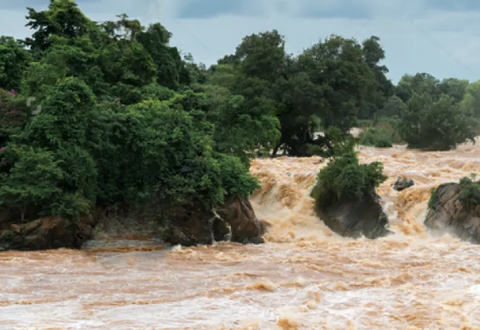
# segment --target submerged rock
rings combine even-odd
[[[364,196],[361,200],[355,201],[341,201],[329,206],[317,206],[317,213],[322,220],[331,230],[344,237],[348,237],[357,238],[363,236],[372,239],[382,237],[391,233],[386,227],[388,224],[388,219],[379,202],[380,198],[376,193],[373,192]]]
[[[414,185],[414,181],[412,179],[408,178],[403,178],[402,176],[398,176],[397,179],[393,185],[392,185],[394,190],[398,191],[402,191]]]
[[[439,186],[433,193],[431,202],[429,206],[429,210],[424,224],[435,234],[444,234],[446,233],[454,235],[461,239],[476,243],[480,243],[480,218],[477,210],[471,210],[463,206],[459,199],[461,188],[460,184],[454,183],[447,183]]]
[[[179,245],[190,246],[202,244],[206,245],[221,241],[229,241],[247,244],[259,244],[264,243],[262,236],[265,230],[263,224],[257,219],[252,206],[248,200],[232,196],[226,199],[225,204],[215,210],[205,211],[198,207],[192,206],[175,212],[174,217],[168,227],[166,235],[165,241],[174,245]]]
[[[25,223],[17,224],[11,224],[0,231],[0,251],[11,250],[20,250],[24,251],[33,250],[42,250],[62,248],[80,248],[84,242],[92,238],[93,236],[94,222],[92,218],[84,218],[77,224],[71,224],[67,221],[61,218],[55,217],[48,217]]]

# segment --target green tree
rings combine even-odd
[[[406,105],[398,96],[395,95],[390,97],[384,105],[383,109],[380,110],[378,114],[380,118],[389,118],[402,116],[402,115],[406,110],[407,106]]]
[[[99,202],[106,205],[117,203],[125,205],[135,205],[153,200],[162,205],[167,213],[176,207],[194,202],[208,208],[222,203],[225,194],[236,189],[245,196],[251,193],[256,186],[256,181],[248,173],[246,168],[225,155],[218,155],[213,151],[212,144],[213,125],[205,121],[197,123],[189,113],[180,109],[170,109],[168,102],[146,101],[117,112],[106,111],[102,116],[109,118],[103,122],[101,131],[103,143],[98,143],[98,148],[92,151],[98,167],[100,194]],[[228,177],[223,171],[235,171],[235,176]],[[223,166],[223,162],[235,165],[236,169]]]
[[[393,146],[393,137],[386,131],[381,129],[377,129],[372,127],[369,127],[359,135],[358,139],[358,143],[362,145],[375,147],[382,148],[388,148]]]
[[[407,104],[407,111],[401,116],[400,121],[399,131],[402,138],[407,143],[409,148],[416,148],[430,150],[448,150],[456,148],[456,146],[469,140],[474,142],[475,132],[474,133],[475,122],[469,113],[461,110],[451,97],[443,95],[435,102],[429,94],[417,94],[415,93]]]
[[[70,77],[75,77],[81,79],[87,83],[91,89],[99,95],[104,95],[108,87],[103,78],[103,74],[98,62],[100,54],[98,50],[89,38],[85,37],[70,40],[62,37],[52,36],[50,48],[44,52],[42,58],[37,62],[32,63],[27,72],[23,82],[23,91],[30,96],[44,94],[43,89],[56,84],[61,80]]]
[[[42,112],[32,118],[22,133],[18,136],[17,140],[40,147],[45,147],[54,150],[66,144],[83,147],[87,145],[88,138],[86,135],[87,128],[89,124],[89,118],[95,106],[95,98],[90,88],[82,81],[76,78],[71,77],[60,81],[57,85],[50,86],[46,89],[43,95]]]
[[[479,82],[475,82],[470,84],[467,88],[466,92],[462,101],[461,102],[461,106],[462,110],[470,112],[477,118],[479,118],[480,116],[480,80]]]
[[[286,57],[284,37],[279,34],[277,30],[269,31],[250,35],[244,38],[241,44],[236,48],[235,57],[238,61],[238,65],[242,73],[249,77],[253,77],[272,82],[276,81],[280,75],[285,74]]]
[[[35,148],[24,146],[9,145],[3,152],[7,161],[2,165],[9,167],[8,171],[0,173],[1,184],[0,187],[0,205],[4,207],[9,207],[18,209],[23,223],[28,208],[34,206],[41,207],[45,204],[48,204],[60,196],[62,190],[58,187],[58,183],[63,177],[64,173],[60,168],[59,161],[56,161],[53,153],[43,149]]]
[[[377,187],[384,182],[387,178],[383,173],[383,164],[379,162],[375,162],[368,164],[360,164],[356,153],[351,152],[339,157],[335,157],[318,173],[317,183],[312,192],[312,195],[316,201],[317,205],[323,206],[328,205],[332,205],[340,201],[354,201],[362,199],[365,195],[374,192]]]
[[[19,90],[24,73],[28,66],[31,60],[30,55],[26,49],[17,41],[11,37],[1,36],[0,39],[0,88],[8,90]]]
[[[240,157],[244,163],[248,164],[248,158],[255,156],[255,151],[267,153],[274,147],[280,136],[280,126],[276,114],[277,110],[275,102],[271,99],[260,95],[258,89],[263,89],[266,82],[257,78],[245,78],[245,84],[240,87],[244,95],[237,95],[227,87],[240,86],[236,79],[234,68],[228,65],[217,65],[207,79],[206,84],[197,87],[207,96],[204,101],[196,106],[197,110],[204,110],[204,119],[215,125],[214,142],[214,147],[216,151]]]
[[[138,36],[138,40],[150,55],[156,68],[156,73],[157,83],[161,85],[173,89],[177,89],[181,84],[190,85],[190,79],[189,72],[176,47],[170,47],[168,43],[172,35],[168,30],[159,23],[156,23],[149,26],[145,32],[141,32]]]
[[[28,8],[27,20],[29,21],[26,26],[35,31],[31,38],[26,38],[25,43],[34,53],[37,57],[41,56],[41,53],[49,48],[51,44],[50,38],[54,35],[72,40],[78,37],[86,36],[93,24],[81,11],[73,0],[51,0],[47,10],[38,12],[32,8]]]
[[[0,148],[5,146],[8,141],[10,137],[21,131],[26,123],[27,119],[27,115],[26,102],[25,98],[11,95],[4,90],[0,89]]]
[[[347,39],[337,36],[332,36],[323,42],[321,41],[300,55],[298,60],[300,66],[304,68],[312,82],[316,85],[322,87],[323,99],[323,106],[319,115],[325,127],[335,126],[346,132],[354,123],[360,107],[362,103],[366,100],[368,90],[375,86],[375,77],[365,61],[362,48],[354,39]]]
[[[448,78],[443,80],[439,83],[438,88],[441,93],[447,95],[451,97],[455,103],[461,102],[464,98],[466,92],[469,85],[469,80],[462,80],[454,78]]]
[[[386,66],[380,64],[385,58],[385,53],[380,43],[380,38],[373,36],[363,41],[362,48],[366,64],[372,71],[375,77],[376,84],[371,86],[372,90],[369,90],[366,102],[365,102],[360,110],[359,117],[362,118],[373,118],[377,113],[377,112],[383,108],[386,101],[389,97],[393,95],[394,87],[390,80],[385,76],[389,71]]]
[[[413,97],[414,93],[421,94],[428,94],[433,100],[437,100],[441,93],[438,87],[440,83],[436,78],[429,74],[425,73],[418,73],[415,75],[404,75],[400,80],[396,88],[395,94],[406,103]]]

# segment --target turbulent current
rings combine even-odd
[[[463,242],[449,236],[431,237],[423,225],[431,189],[442,183],[455,181],[474,172],[480,173],[480,144],[463,146],[453,152],[422,152],[410,151],[398,146],[390,149],[360,148],[361,162],[381,161],[389,178],[378,190],[395,235],[376,240],[341,238],[324,226],[313,213],[313,202],[309,196],[319,169],[327,164],[320,158],[296,158],[258,159],[252,163],[251,172],[261,180],[263,188],[250,199],[259,218],[270,225],[266,244],[257,246],[223,243],[208,247],[164,249],[148,237],[112,237],[99,240],[82,251],[65,250],[36,252],[0,252],[0,329],[280,329],[460,329],[465,330],[480,329],[480,247]],[[390,187],[399,174],[415,180],[415,186],[399,193]]]

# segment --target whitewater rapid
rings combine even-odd
[[[313,201],[309,196],[318,172],[328,162],[318,157],[262,159],[253,160],[251,171],[262,182],[262,188],[250,198],[258,218],[268,224],[267,244],[256,246],[222,243],[210,247],[178,248],[167,251],[149,236],[115,237],[103,238],[82,251],[66,250],[34,252],[0,252],[0,329],[251,329],[457,329],[467,330],[480,329],[480,247],[463,242],[447,235],[435,238],[430,236],[423,224],[431,189],[445,182],[454,182],[474,172],[480,173],[480,145],[465,145],[452,152],[412,152],[400,146],[389,149],[361,148],[359,157],[362,162],[381,161],[389,178],[378,190],[395,235],[377,240],[340,238],[324,226],[313,213]],[[416,185],[400,193],[390,187],[398,174],[413,178]]]

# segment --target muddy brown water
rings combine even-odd
[[[258,217],[271,225],[264,246],[250,246],[228,243],[207,247],[165,249],[150,237],[137,236],[100,238],[82,251],[66,250],[34,252],[0,252],[0,329],[310,329],[480,329],[480,247],[463,242],[449,236],[431,237],[422,224],[431,190],[441,183],[455,181],[473,172],[480,173],[480,145],[469,145],[450,152],[425,152],[409,151],[399,145],[391,149],[360,148],[361,162],[382,161],[390,179],[378,189],[395,235],[373,241],[365,239],[354,240],[337,237],[313,215],[313,202],[308,196],[320,168],[326,164],[319,158],[296,158],[258,159],[253,162],[251,172],[261,180],[263,187],[251,199]],[[390,188],[397,175],[407,175],[415,180],[416,186],[399,193]]]

